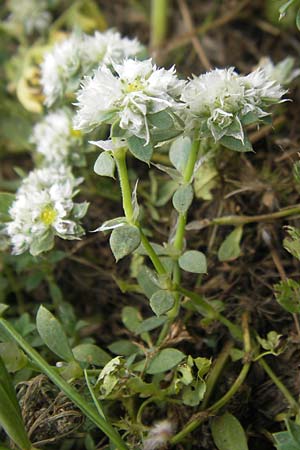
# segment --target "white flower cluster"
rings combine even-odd
[[[43,156],[43,165],[46,166],[58,167],[62,164],[81,165],[84,163],[83,154],[83,141],[81,132],[73,129],[72,116],[72,112],[66,108],[62,109],[59,109],[49,113],[38,123],[34,127],[31,142],[36,145],[36,151]]]
[[[182,94],[182,101],[187,105],[187,122],[190,128],[198,128],[204,136],[212,136],[215,141],[220,141],[224,136],[240,140],[243,144],[245,139],[244,125],[257,122],[269,116],[268,108],[271,104],[278,103],[285,92],[275,80],[271,80],[263,69],[258,69],[246,76],[238,75],[233,68],[228,69],[216,69],[192,79],[185,87]]]
[[[74,203],[73,198],[77,192],[77,187],[83,180],[74,178],[69,169],[63,166],[59,169],[55,168],[49,168],[37,169],[31,172],[23,181],[16,194],[16,198],[9,211],[11,221],[7,223],[6,231],[10,238],[14,254],[20,254],[28,250],[34,255],[49,250],[53,247],[55,234],[64,239],[77,239],[84,233],[79,221],[85,215],[88,205],[86,202],[82,203]]]
[[[74,33],[71,36],[54,46],[53,50],[46,54],[44,61],[41,66],[41,82],[45,99],[45,104],[49,107],[65,95],[70,96],[78,89],[82,77],[90,72],[101,64],[109,65],[113,62],[121,62],[125,57],[135,56],[142,51],[142,45],[135,39],[122,38],[118,32],[110,30],[103,33],[97,32],[92,36],[84,34]]]
[[[178,80],[174,67],[168,70],[157,68],[151,60],[141,61],[127,59],[121,64],[113,64],[113,70],[105,66],[100,66],[93,76],[85,77],[77,97],[78,112],[74,120],[75,129],[88,131],[104,123],[112,124],[116,123],[124,132],[125,137],[135,136],[149,143],[151,135],[151,128],[155,114],[167,110],[176,115],[182,108],[182,104],[179,100],[185,81]],[[169,127],[174,127],[174,122],[169,115]]]
[[[25,34],[29,35],[36,31],[41,33],[46,30],[49,25],[51,21],[52,17],[49,11],[47,10],[48,6],[48,2],[45,0],[22,0],[22,3],[18,0],[9,0],[8,7],[11,12],[8,18],[8,23],[11,25],[21,26],[24,30]]]
[[[271,79],[276,81],[284,86],[286,86],[292,82],[295,78],[299,77],[300,73],[300,68],[294,68],[295,61],[293,57],[287,57],[275,65],[272,60],[268,57],[263,57],[259,62],[259,67],[265,71],[265,72]]]

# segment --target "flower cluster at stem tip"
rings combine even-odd
[[[54,243],[54,236],[56,235],[64,239],[77,239],[84,233],[79,221],[85,214],[87,207],[87,203],[74,203],[73,198],[77,192],[77,187],[83,180],[79,178],[75,178],[67,167],[63,166],[59,168],[50,168],[35,169],[23,180],[22,184],[16,194],[16,198],[9,211],[12,221],[8,222],[7,227],[7,232],[11,239],[14,254],[20,254],[27,250],[35,255],[52,248]]]
[[[81,165],[83,162],[83,141],[81,133],[73,129],[72,112],[69,108],[62,108],[48,113],[43,119],[34,126],[31,141],[36,147],[36,152],[43,156],[43,166],[53,166],[58,167],[62,164]]]
[[[178,79],[174,67],[168,70],[155,67],[151,60],[141,61],[127,59],[121,64],[114,64],[112,68],[101,66],[93,75],[85,78],[77,95],[77,104],[78,110],[74,120],[74,128],[88,132],[104,123],[112,125],[110,138],[114,138],[114,128],[118,126],[118,136],[124,139],[134,136],[143,140],[145,146],[151,141],[158,145],[155,132],[162,127],[153,121],[156,113],[166,111],[169,115],[169,127],[178,128],[178,133],[192,134],[197,130],[201,137],[208,137],[226,146],[231,147],[224,138],[230,138],[244,144],[246,140],[245,125],[263,122],[270,117],[269,107],[273,104],[278,103],[285,92],[277,81],[271,78],[263,68],[259,68],[246,76],[239,75],[233,68],[225,69],[216,69],[187,81]],[[102,141],[92,142],[105,150],[115,148]]]
[[[79,88],[80,82],[83,76],[88,74],[100,64],[109,65],[113,62],[119,62],[129,56],[133,57],[141,53],[143,48],[137,39],[122,38],[120,34],[112,30],[109,30],[103,33],[97,32],[92,36],[83,33],[79,33],[74,32],[71,36],[54,46],[53,50],[47,53],[41,67],[41,82],[45,99],[45,104],[49,107],[66,95],[71,96]]]
[[[281,102],[285,91],[278,82],[278,72],[290,70],[291,78],[299,75],[293,69],[290,61],[277,68],[277,76],[270,64],[258,68],[248,75],[239,75],[233,68],[212,70],[188,80],[179,79],[174,66],[168,69],[157,67],[150,59],[140,60],[144,47],[135,39],[123,38],[117,31],[109,30],[103,33],[95,32],[93,36],[76,31],[56,44],[47,52],[41,65],[41,83],[46,107],[51,108],[35,126],[30,139],[35,147],[37,168],[31,172],[23,182],[9,211],[11,220],[6,227],[15,255],[28,250],[34,255],[52,248],[55,235],[65,239],[78,239],[84,232],[79,222],[87,211],[87,203],[77,204],[72,201],[81,180],[72,175],[72,166],[84,166],[87,143],[84,134],[92,132],[95,136],[105,133],[107,140],[88,141],[107,151],[105,161],[109,166],[109,177],[113,171],[112,153],[119,148],[128,147],[135,157],[149,163],[154,148],[182,136],[209,138],[226,147],[241,151],[250,149],[245,127],[249,124],[258,124],[270,118],[270,105]]]

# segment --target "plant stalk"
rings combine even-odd
[[[151,46],[153,49],[157,49],[161,47],[165,40],[167,34],[168,16],[168,12],[169,0],[152,0],[151,5]]]
[[[211,415],[216,413],[220,409],[227,404],[236,393],[239,389],[246,378],[251,364],[250,360],[246,359],[242,369],[235,381],[231,387],[226,394],[205,411],[201,412],[195,419],[191,421],[178,433],[170,439],[170,443],[174,445],[180,442],[189,434],[193,431],[204,421]],[[251,343],[249,330],[248,323],[248,318],[246,314],[243,315],[242,321],[243,337],[245,353],[249,355],[251,351]]]
[[[290,392],[277,376],[270,367],[264,359],[265,358],[260,358],[258,362],[273,382],[281,392],[293,410],[298,413],[300,412],[300,406],[293,396]]]
[[[134,217],[134,213],[132,203],[132,194],[130,185],[129,180],[127,167],[126,160],[126,156],[127,148],[120,148],[113,154],[116,164],[118,172],[121,191],[122,195],[122,199],[123,209],[127,220],[130,225],[133,225],[139,228],[142,243],[148,255],[151,260],[154,267],[159,275],[163,275],[166,274],[166,270],[157,255],[148,239],[142,230],[141,226],[138,221]]]
[[[94,407],[91,407],[77,391],[71,386],[37,353],[13,327],[7,320],[0,318],[0,326],[27,354],[43,373],[45,373],[52,382],[81,410],[83,414],[89,418],[114,444],[118,450],[128,450],[128,448],[117,431],[113,427],[111,424],[101,417]]]

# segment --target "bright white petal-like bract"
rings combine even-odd
[[[71,173],[70,169],[62,165],[60,168],[48,168],[36,169],[29,174],[23,181],[16,194],[16,198],[9,211],[11,221],[7,223],[6,232],[10,238],[14,254],[19,254],[31,249],[31,245],[36,245],[46,237],[44,236],[50,236],[50,247],[53,242],[54,236],[57,235],[66,239],[77,239],[83,234],[83,230],[75,217],[74,209],[83,206],[83,204],[74,203],[73,198],[77,191],[77,187],[82,181],[82,179],[76,179]]]
[[[122,38],[118,32],[109,30],[103,33],[97,32],[92,36],[81,33],[74,33],[66,39],[58,43],[54,46],[53,50],[47,53],[41,67],[41,83],[45,97],[45,103],[48,107],[51,106],[65,94],[72,95],[79,87],[82,77],[90,73],[101,64],[109,65],[113,62],[120,62],[125,58],[136,55],[141,52],[142,48],[141,44],[135,39]]]
[[[272,60],[268,57],[263,57],[259,62],[259,68],[263,69],[270,79],[274,80],[284,86],[288,86],[294,79],[300,76],[300,68],[294,68],[295,63],[295,59],[292,57],[287,57],[275,65]]]
[[[149,115],[168,109],[177,114],[182,108],[182,103],[178,100],[185,82],[177,78],[174,67],[168,70],[157,68],[150,59],[145,61],[140,61],[129,59],[120,64],[114,64],[112,70],[105,66],[100,66],[93,76],[86,77],[77,95],[78,112],[74,120],[74,128],[76,129],[88,131],[104,123],[112,124],[119,120],[119,126],[127,132],[129,136],[136,136],[149,142]]]
[[[78,165],[82,159],[82,137],[80,132],[73,130],[72,116],[72,112],[66,109],[60,109],[46,115],[43,120],[37,123],[34,127],[31,140],[36,146],[36,151],[43,155],[45,165],[59,166],[63,164],[73,163]]]
[[[257,122],[262,118],[270,114],[268,109],[271,104],[279,103],[285,92],[279,84],[275,80],[271,80],[268,75],[264,70],[258,69],[246,76],[242,76],[236,73],[233,67],[228,69],[216,69],[194,78],[185,87],[182,94],[182,99],[185,103],[187,107],[187,125],[189,129],[198,128],[205,135],[211,135],[216,141],[221,139],[224,136],[229,136],[244,142],[243,120],[251,113],[251,122]]]

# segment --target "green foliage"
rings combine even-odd
[[[300,230],[296,228],[291,226],[287,226],[286,229],[288,233],[288,237],[284,238],[283,245],[287,251],[289,251],[293,256],[299,260],[300,260]]]
[[[27,359],[25,355],[14,342],[2,342],[0,345],[0,356],[8,372],[16,372],[20,370],[25,367],[27,363]]]
[[[176,366],[184,359],[185,355],[180,351],[176,349],[172,348],[168,348],[160,351],[153,357],[147,369],[147,373],[152,375],[157,374],[168,371],[172,369]]]
[[[188,185],[184,185],[179,187],[176,191],[173,196],[173,204],[175,209],[181,214],[185,214],[191,205],[192,204],[193,196],[194,195],[192,186],[189,183]]]
[[[105,176],[109,177],[114,178],[115,166],[115,162],[113,158],[110,154],[110,153],[105,151],[101,153],[100,153],[94,165],[94,169],[95,173],[101,176]]]
[[[89,365],[93,365],[101,367],[105,366],[111,359],[108,353],[107,353],[98,346],[93,344],[87,343],[85,344],[80,344],[73,348],[72,352],[76,360],[80,362],[84,362]]]
[[[50,229],[44,233],[38,240],[34,240],[30,246],[30,250],[29,250],[32,256],[37,256],[44,252],[46,252],[52,249],[54,245],[54,235],[53,231]]]
[[[279,9],[279,15],[280,13],[279,20],[282,20],[286,15],[289,9],[294,6],[294,7],[298,7],[296,14],[296,25],[299,31],[300,31],[300,6],[299,8],[300,3],[299,0],[289,0],[283,4]]]
[[[230,413],[226,412],[223,416],[217,417],[213,419],[211,426],[212,433],[215,444],[219,450],[248,450],[247,439],[244,431],[240,423],[237,418]]]
[[[146,142],[142,139],[135,136],[131,136],[131,137],[127,139],[128,146],[131,153],[138,159],[144,162],[149,163],[153,152],[153,148],[151,144],[150,143],[146,144]]]
[[[0,222],[2,222],[9,221],[10,217],[8,212],[10,207],[13,202],[15,198],[15,195],[10,193],[4,192],[0,192]]]
[[[229,136],[225,136],[220,139],[220,143],[225,147],[231,150],[238,152],[246,152],[253,151],[253,148],[251,143],[246,136],[243,143],[240,139],[239,139]]]
[[[184,270],[188,272],[197,273],[199,274],[208,272],[207,271],[207,267],[206,258],[204,254],[202,252],[194,250],[191,250],[187,251],[181,255],[178,261],[180,267]]]
[[[187,163],[191,148],[191,141],[189,137],[182,137],[182,136],[173,141],[170,147],[169,157],[171,162],[178,172],[183,173],[185,169]]]
[[[218,172],[213,161],[210,160],[200,165],[200,166],[196,171],[194,175],[194,186],[195,196],[204,200],[212,200],[213,198],[212,189],[216,188]]]
[[[16,396],[16,394],[11,380],[4,364],[0,356],[0,402],[1,406],[0,411],[0,423],[1,425],[12,441],[14,441],[19,448],[26,450],[30,450],[32,447],[28,437],[24,426],[20,409]]]
[[[274,286],[276,300],[285,310],[291,313],[300,313],[300,285],[298,282],[291,279],[287,279],[282,281]]]
[[[174,305],[175,300],[171,292],[164,290],[158,290],[151,296],[150,301],[150,305],[152,309],[157,316],[160,316],[164,314],[170,310]]]
[[[287,430],[282,432],[274,433],[273,436],[277,450],[298,450],[300,447],[300,426],[291,420],[286,420],[286,424]]]
[[[230,261],[234,260],[239,257],[241,252],[240,245],[241,237],[242,239],[243,228],[242,226],[238,226],[228,235],[221,245],[218,251],[218,257],[220,261]]]
[[[44,306],[40,306],[37,314],[36,323],[37,329],[43,341],[47,347],[64,361],[70,362],[74,362],[74,356],[71,349],[66,335],[60,323]]]
[[[114,256],[117,262],[137,249],[140,244],[141,239],[139,230],[137,227],[129,225],[125,225],[114,229],[111,234],[109,243]]]

